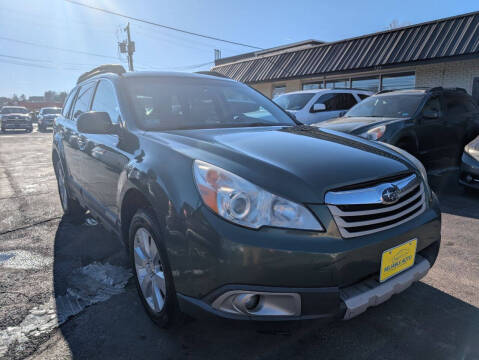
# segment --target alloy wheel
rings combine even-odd
[[[134,260],[135,268],[139,284],[144,298],[152,311],[158,313],[163,309],[166,298],[166,287],[165,276],[158,249],[151,233],[144,227],[137,228],[134,238]]]

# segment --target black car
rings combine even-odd
[[[22,129],[29,133],[33,130],[32,120],[27,109],[27,108],[19,106],[3,106],[0,111],[0,128],[1,132],[5,132],[8,130],[15,130]]]
[[[465,144],[478,134],[479,110],[472,97],[463,89],[457,88],[452,89],[437,87],[429,89],[413,89],[379,93],[364,100],[348,111],[343,117],[315,124],[321,128],[336,130],[395,145],[407,151],[417,157],[427,165],[443,164],[445,159],[451,159],[456,162],[462,153]]]
[[[244,84],[231,80],[207,75],[153,72],[125,72],[121,67],[109,66],[84,74],[66,99],[62,115],[55,120],[52,155],[62,206],[68,217],[82,216],[86,208],[128,246],[139,294],[147,312],[158,325],[167,326],[177,321],[181,313],[245,320],[349,319],[403,290],[426,274],[435,261],[439,250],[441,222],[438,200],[429,188],[424,168],[414,157],[393,147],[329,130],[324,131],[297,123],[276,104]]]
[[[462,156],[461,170],[460,175],[459,182],[465,186],[479,190],[479,136],[465,146],[463,155]]]

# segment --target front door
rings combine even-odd
[[[118,220],[119,210],[117,207],[117,193],[120,174],[128,161],[127,154],[120,148],[120,139],[118,134],[80,134],[85,142],[83,158],[88,171],[82,181],[82,186],[84,187],[87,200],[92,208],[113,224]],[[119,108],[113,84],[108,80],[100,80],[96,89],[92,103],[91,111],[106,112],[108,113],[113,124],[116,126],[121,122]]]

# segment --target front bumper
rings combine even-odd
[[[460,183],[465,186],[477,189],[479,189],[479,161],[471,157],[471,156],[464,152],[462,156],[462,160],[459,181]]]
[[[441,221],[437,198],[433,196],[425,212],[408,222],[388,230],[356,238],[342,239],[328,209],[320,204],[312,208],[327,230],[323,233],[278,229],[263,229],[255,231],[227,223],[203,207],[199,212],[197,222],[191,225],[187,242],[190,262],[186,268],[178,268],[174,253],[169,253],[179,301],[182,310],[195,316],[209,316],[242,320],[288,320],[349,318],[403,290],[426,274],[435,261],[439,250]],[[254,314],[238,315],[219,310],[213,306],[216,299],[230,291],[243,291],[299,294],[301,300],[300,313],[288,316],[258,316]],[[417,237],[417,256],[415,266],[381,284],[377,280],[383,251],[408,241]],[[364,286],[377,289],[368,295],[362,295],[350,289],[364,289]],[[351,294],[360,295],[364,301],[353,300]]]
[[[24,130],[32,129],[33,127],[32,123],[28,121],[18,120],[3,120],[1,124],[1,128],[4,129],[26,129]]]

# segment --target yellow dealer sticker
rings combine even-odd
[[[380,275],[380,282],[383,282],[393,276],[405,270],[414,265],[416,251],[417,245],[417,239],[412,239],[406,243],[402,244],[390,249],[384,251],[382,255]]]

